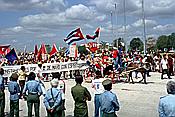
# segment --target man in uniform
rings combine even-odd
[[[18,83],[17,82],[18,78],[18,74],[16,73],[12,73],[11,77],[10,78],[11,81],[10,82],[8,85],[8,89],[10,93],[10,117],[14,117],[15,114],[15,117],[19,117],[19,98],[20,88]]]
[[[34,74],[36,73],[31,72],[28,77],[28,82],[25,84],[23,92],[23,95],[27,95],[27,99],[28,113],[28,117],[32,117],[32,108],[34,103],[35,114],[35,117],[39,117],[39,112],[40,100],[39,98],[42,94],[42,90],[40,85],[38,81],[35,80],[36,75]],[[25,93],[28,92],[28,95]]]
[[[77,75],[75,79],[76,83],[76,85],[75,86],[71,88],[71,92],[74,100],[75,101],[74,116],[75,117],[88,117],[88,109],[86,101],[88,100],[89,101],[91,100],[91,96],[88,90],[86,89],[88,88],[86,88],[81,85],[83,81],[83,77],[81,75]]]
[[[174,81],[170,81],[168,82],[166,88],[167,86],[167,91],[168,95],[165,96],[160,98],[158,110],[159,114],[159,117],[175,117],[175,83]]]
[[[51,82],[51,86],[53,86],[49,89],[48,90],[46,93],[45,97],[44,98],[44,104],[46,108],[47,112],[47,116],[50,117],[62,117],[62,110],[58,109],[61,107],[59,107],[61,103],[61,101],[62,99],[60,90],[56,87],[58,87],[58,81],[57,79],[53,79]]]
[[[101,94],[100,98],[100,102],[101,110],[103,113],[102,112],[102,117],[117,117],[117,114],[116,116],[115,111],[118,111],[120,107],[119,108],[119,103],[116,95],[110,91],[112,88],[112,81],[108,79],[107,79],[103,81],[102,84],[103,85],[105,90],[104,93]]]
[[[4,113],[5,103],[5,96],[4,89],[5,89],[3,76],[4,72],[4,69],[2,68],[0,68],[0,106],[1,104],[0,109],[0,117],[4,117]]]

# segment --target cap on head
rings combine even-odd
[[[54,79],[52,80],[51,81],[51,86],[55,86],[54,87],[58,86],[58,79]]]
[[[107,79],[103,81],[102,84],[104,86],[111,84],[112,84],[112,81],[108,79]]]

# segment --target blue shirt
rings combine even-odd
[[[4,82],[4,77],[3,79],[2,75],[0,75],[0,90],[4,90],[5,89]]]
[[[18,93],[20,93],[20,88],[17,82],[15,81],[11,81],[8,85],[8,89],[10,93],[10,100],[13,100],[14,101],[19,99],[19,97]]]
[[[25,93],[28,92],[28,94],[35,94],[42,95],[42,90],[39,82],[35,80],[29,80],[25,85],[23,90],[23,94],[27,94]]]
[[[159,117],[175,117],[175,95],[170,94],[166,96],[160,98],[158,110],[159,112]]]
[[[100,98],[99,102],[100,101],[101,110],[106,113],[114,113],[114,112],[119,110],[119,103],[116,95],[110,91],[105,91],[105,92],[101,94]]]
[[[53,109],[59,105],[62,99],[60,90],[56,88],[51,88],[49,89],[48,89],[44,98],[44,104],[47,109]],[[51,108],[49,104],[50,103],[52,103],[50,102],[54,102],[54,104]],[[54,99],[52,98],[51,89],[53,90],[52,91]]]

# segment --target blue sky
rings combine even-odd
[[[84,34],[93,34],[93,33],[97,27],[101,27],[101,33],[100,40],[112,42],[114,38],[119,37],[123,37],[124,28],[123,27],[124,23],[123,22],[123,0],[0,0],[0,14],[1,18],[0,23],[0,44],[10,44],[14,47],[22,50],[26,45],[28,50],[32,50],[35,44],[39,44],[43,43],[50,44],[56,43],[57,45],[66,46],[66,44],[63,40],[69,32],[77,27],[81,27]],[[147,37],[152,37],[156,38],[160,35],[167,34],[171,34],[175,29],[175,24],[174,20],[175,16],[175,4],[174,0],[145,0],[146,26]],[[143,30],[142,26],[141,4],[141,0],[126,0],[127,32],[125,40],[128,44],[133,37],[139,37],[142,39]],[[112,33],[112,28],[110,14],[112,10],[113,14],[113,18],[114,36]],[[117,10],[114,9],[114,4],[117,4]]]

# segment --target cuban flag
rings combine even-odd
[[[94,35],[93,36],[91,35],[86,35],[86,38],[89,39],[93,39],[93,40],[99,37],[100,29],[101,28],[97,28]]]
[[[84,38],[83,34],[82,33],[80,28],[78,28],[70,32],[66,38],[63,40],[69,45],[77,41],[83,40]]]

